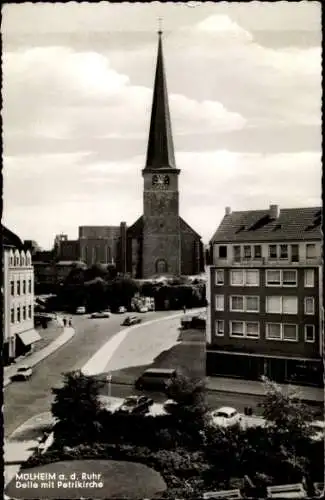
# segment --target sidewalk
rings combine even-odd
[[[206,386],[209,391],[227,392],[234,393],[251,395],[262,396],[265,394],[264,384],[262,382],[256,381],[236,379],[220,377],[206,377]],[[289,390],[297,393],[303,401],[324,403],[324,389],[322,388],[302,386],[287,384],[277,384],[285,394]]]
[[[17,360],[14,364],[4,368],[3,375],[4,379],[3,383],[3,387],[8,386],[11,382],[11,377],[17,372],[18,368],[28,365],[28,366],[33,367],[46,358],[70,340],[74,336],[75,332],[74,327],[67,327],[63,328],[63,332],[53,341],[48,345],[42,349],[33,353],[28,356],[22,357]]]

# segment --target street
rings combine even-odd
[[[55,386],[60,382],[62,373],[81,368],[94,353],[99,349],[116,333],[123,328],[121,324],[126,315],[113,315],[108,319],[89,319],[89,315],[73,317],[73,324],[76,330],[75,336],[65,345],[35,367],[33,375],[29,381],[12,383],[4,389],[4,402],[3,413],[5,438],[8,438],[17,427],[33,416],[50,410],[52,399],[51,388]],[[175,313],[175,311],[147,313],[141,316],[144,322]]]

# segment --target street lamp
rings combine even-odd
[[[107,377],[108,387],[108,397],[111,397],[111,385],[112,377],[111,373],[108,373]]]

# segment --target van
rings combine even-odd
[[[160,390],[165,391],[167,387],[168,382],[172,380],[176,377],[176,369],[151,368],[146,370],[137,380],[135,384],[136,389],[141,390],[141,389],[156,390]]]

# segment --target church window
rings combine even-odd
[[[167,264],[165,260],[163,259],[158,259],[156,263],[156,271],[158,274],[162,274],[167,272]]]

